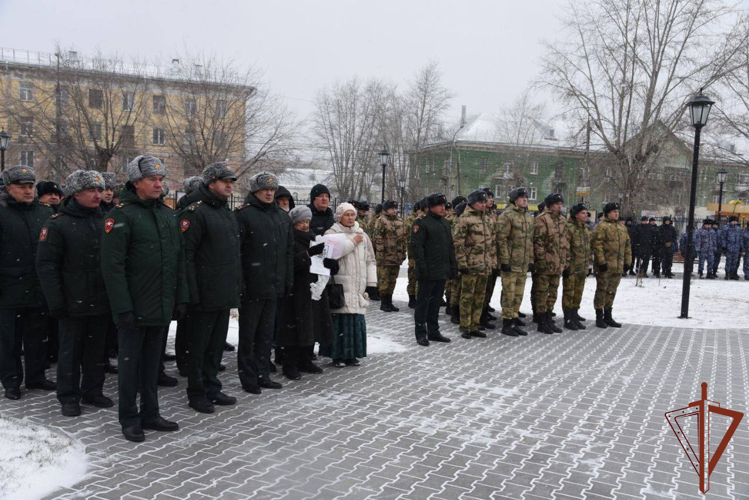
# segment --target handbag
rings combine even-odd
[[[336,284],[334,278],[331,274],[330,281],[326,287],[328,292],[328,297],[330,309],[342,309],[345,305],[343,284]]]

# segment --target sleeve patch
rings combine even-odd
[[[39,238],[39,241],[42,242],[46,241],[48,234],[48,228],[45,227],[41,229],[41,230]]]
[[[183,233],[187,231],[189,229],[190,225],[190,221],[188,220],[181,220],[180,224],[180,228]]]
[[[420,228],[420,226],[418,225],[414,225],[413,228],[413,232],[414,234],[418,233],[418,232]]]
[[[112,219],[107,219],[105,222],[104,227],[105,233],[110,233],[114,226],[114,220]]]

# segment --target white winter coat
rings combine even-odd
[[[334,277],[335,283],[343,285],[344,295],[344,308],[331,310],[332,314],[364,314],[369,304],[368,294],[364,290],[369,286],[376,286],[377,280],[375,256],[371,240],[359,226],[358,221],[351,227],[346,227],[337,222],[324,234],[345,234],[347,238],[346,244],[342,256],[338,261],[339,271]],[[365,239],[357,245],[353,240],[356,234],[362,235]]]

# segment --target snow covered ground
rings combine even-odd
[[[80,481],[86,473],[87,461],[83,446],[70,438],[52,431],[46,427],[7,417],[0,415],[0,447],[2,459],[0,459],[0,499],[9,499],[18,500],[40,498],[62,487],[69,487]]]

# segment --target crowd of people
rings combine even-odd
[[[372,210],[366,201],[350,201],[331,208],[330,190],[320,183],[311,189],[309,206],[299,206],[273,173],[261,172],[251,177],[245,204],[232,211],[229,205],[238,175],[227,162],[214,163],[184,182],[185,193],[174,210],[164,203],[167,168],[157,157],[139,156],[127,165],[127,182],[121,187],[113,173],[78,170],[62,182],[38,181],[32,168],[20,166],[3,171],[0,195],[0,374],[6,399],[21,399],[22,389],[55,391],[64,417],[80,416],[82,404],[102,408],[115,404],[103,391],[106,373],[117,373],[118,418],[125,438],[136,443],[145,439],[144,430],[176,431],[179,425],[160,416],[157,386],[176,386],[180,382],[164,372],[164,362],[175,359],[179,374],[187,378],[187,405],[199,413],[213,413],[216,406],[236,405],[236,398],[222,391],[223,352],[235,348],[226,342],[233,309],[238,311],[237,373],[243,390],[255,394],[283,387],[269,375],[279,366],[289,380],[324,371],[315,361],[326,356],[336,368],[358,366],[367,353],[366,311],[371,301],[379,301],[381,312],[398,313],[392,298],[402,263],[408,259],[408,307],[414,309],[414,335],[418,345],[451,341],[440,332],[439,314],[442,306],[465,339],[486,338],[486,331],[497,328],[490,301],[501,278],[501,333],[511,337],[525,336],[531,320],[544,335],[562,332],[553,311],[562,284],[563,327],[572,331],[588,328],[579,311],[587,276],[595,274],[595,327],[621,327],[612,314],[618,283],[630,272],[645,276],[652,258],[654,275],[670,278],[674,253],[685,246],[667,216],[660,227],[651,219],[621,221],[618,203],[605,203],[599,222],[593,226],[587,206],[581,202],[565,210],[563,195],[551,193],[532,215],[525,187],[511,190],[504,210],[497,210],[491,190],[482,188],[448,202],[444,194],[434,192],[416,203],[405,221],[398,214],[398,204],[390,199]],[[719,232],[708,219],[695,236],[700,278],[707,261],[707,278],[714,278],[721,253],[727,254],[726,279],[737,279],[738,256],[749,248],[749,229],[742,230],[734,219]],[[528,274],[531,278],[531,319],[520,311]],[[174,357],[165,353],[171,321],[177,321]],[[327,251],[333,238],[341,244],[335,260]],[[57,362],[55,383],[45,376],[50,362]],[[110,364],[111,353],[116,353],[117,366]]]

